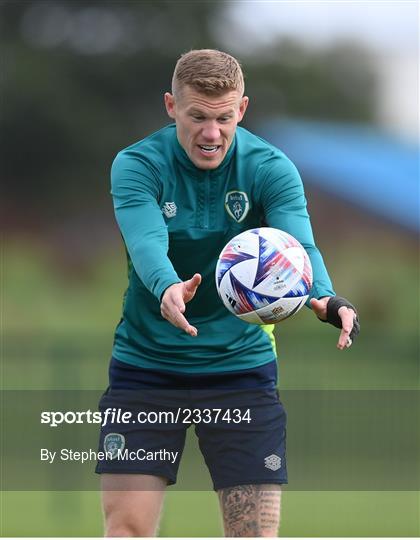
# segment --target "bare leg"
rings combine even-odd
[[[101,474],[102,500],[105,521],[105,537],[151,537],[156,536],[167,482],[164,478],[149,475],[131,474]]]
[[[277,537],[280,519],[281,486],[274,484],[266,484],[262,485],[244,485],[223,489],[218,491],[219,498],[223,516],[225,535],[227,537]]]

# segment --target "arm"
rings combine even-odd
[[[161,313],[163,317],[176,326],[193,336],[197,335],[197,329],[189,324],[183,315],[185,308],[185,303],[192,299],[202,278],[197,274],[190,280],[182,282],[178,276],[167,254],[169,245],[167,228],[158,203],[160,187],[157,171],[148,163],[139,156],[132,156],[125,154],[119,154],[113,164],[111,171],[111,181],[115,215],[127,249],[137,275],[145,286],[161,303]]]
[[[352,345],[353,339],[359,331],[359,325],[355,308],[347,300],[343,303],[329,302],[331,298],[337,299],[322,257],[314,241],[312,229],[307,209],[303,186],[300,176],[296,168],[286,157],[282,158],[277,157],[262,166],[259,171],[262,176],[261,202],[267,224],[272,227],[280,229],[290,233],[301,243],[309,255],[313,270],[313,286],[310,294],[309,305],[320,320],[329,322],[342,329],[336,346],[341,350]]]
[[[168,286],[181,281],[175,271],[172,264],[167,255],[168,251],[168,237],[167,228],[158,204],[160,186],[152,168],[138,156],[134,157],[124,154],[119,154],[114,161],[111,171],[111,180],[113,200],[115,215],[127,249],[137,275],[148,290],[159,300]]]
[[[300,176],[295,166],[286,158],[275,157],[260,167],[259,174],[262,180],[260,197],[265,219],[268,226],[283,230],[294,236],[302,245],[308,253],[313,269],[313,285],[309,298],[320,298],[335,295],[332,284],[321,255],[315,244],[311,225],[307,209],[303,186]]]

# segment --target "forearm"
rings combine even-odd
[[[323,258],[317,247],[313,244],[304,246],[309,256],[311,262],[313,273],[313,285],[310,294],[309,299],[314,298],[318,299],[327,296],[334,296],[335,294],[332,283],[324,263]]]
[[[115,213],[128,253],[138,276],[147,289],[160,300],[165,289],[172,284],[181,281],[174,269],[172,264],[167,255],[168,249],[168,239],[166,227],[161,221],[161,217],[151,205],[143,205],[138,207],[124,208],[116,208]]]
[[[335,294],[333,287],[322,256],[315,244],[309,218],[305,212],[301,211],[300,215],[286,215],[284,211],[273,211],[267,218],[268,225],[287,232],[296,238],[303,246],[307,252],[311,262],[313,273],[313,286],[310,293],[310,298],[320,298],[326,296],[334,296]]]
[[[309,298],[317,298],[336,295],[321,254],[316,246],[309,217],[306,206],[306,201],[302,183],[299,175],[295,167],[290,162],[287,174],[279,177],[267,175],[262,193],[262,204],[266,221],[269,226],[282,230],[292,235],[300,242],[307,252],[311,262],[313,273],[313,286]]]

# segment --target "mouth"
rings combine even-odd
[[[198,145],[198,146],[203,154],[208,155],[212,155],[216,153],[221,147],[221,145]]]

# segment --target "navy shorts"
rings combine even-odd
[[[194,375],[184,373],[143,369],[112,359],[110,365],[110,385],[100,400],[99,409],[103,417],[107,414],[107,422],[101,428],[99,451],[104,453],[103,459],[99,459],[96,469],[96,473],[135,474],[147,474],[166,478],[169,484],[175,484],[179,465],[185,442],[186,430],[193,424],[199,445],[212,479],[214,490],[246,484],[287,484],[285,445],[286,439],[286,414],[277,392],[277,367],[276,360],[256,368],[231,372]]]

